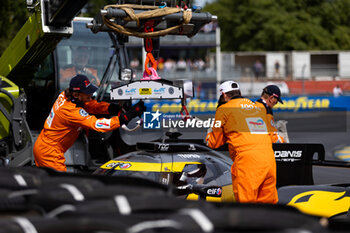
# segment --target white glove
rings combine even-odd
[[[207,134],[204,140],[204,143],[208,146],[209,141],[208,143],[209,140],[210,134],[213,130],[212,129],[212,128],[208,128],[207,130]]]

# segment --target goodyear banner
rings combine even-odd
[[[279,103],[274,107],[274,111],[290,111],[294,112],[309,111],[321,110],[336,111],[350,111],[350,96],[333,97],[325,96],[296,96],[294,97],[283,98],[284,104]]]
[[[293,97],[287,97],[283,98],[284,104],[278,103],[274,108],[274,112],[292,112],[315,111],[350,111],[350,96],[333,97],[325,96],[295,96]],[[211,114],[215,113],[217,102],[216,100],[209,100],[193,99],[188,101],[187,102],[187,108],[191,115],[205,114]],[[182,107],[180,101],[160,101],[150,101],[146,102],[146,106],[148,111],[155,112],[159,109],[159,112],[171,114],[175,114],[180,112]],[[250,98],[254,101],[258,98]]]

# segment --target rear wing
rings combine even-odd
[[[279,187],[289,185],[314,185],[313,168],[314,165],[319,166],[337,167],[350,168],[350,162],[334,161],[325,159],[325,150],[323,144],[307,144],[285,143],[280,144],[273,144],[277,167],[277,186]]]

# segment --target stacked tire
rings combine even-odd
[[[82,175],[56,172],[52,170],[29,167],[14,168],[2,167],[0,171],[0,233],[92,233],[123,232],[127,233],[196,232],[313,232],[321,233],[334,231],[329,227],[321,224],[320,218],[305,215],[293,208],[280,205],[252,204],[224,203],[211,203],[203,201],[188,201],[174,194],[173,188],[139,178],[98,176],[94,175]],[[335,231],[341,232],[342,228]]]

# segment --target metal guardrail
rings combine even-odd
[[[163,70],[158,70],[158,75],[162,78],[170,80],[181,79],[189,79],[195,81],[207,81],[216,82],[216,75],[217,77],[216,69],[205,69],[207,70],[203,70],[181,71],[173,70],[169,71]],[[231,68],[222,72],[222,80],[231,80],[233,79],[239,81],[241,80],[241,72],[240,68]],[[142,77],[143,71],[138,69],[136,71],[136,78],[138,79]]]
[[[330,77],[334,77],[339,76],[339,72],[338,68],[336,64],[325,64],[321,65],[312,65],[311,68],[311,77],[325,77],[329,76]]]
[[[161,46],[162,48],[167,47],[188,47],[192,48],[197,47],[203,47],[208,48],[213,47],[213,49],[216,45],[216,37],[215,32],[203,33],[205,32],[199,32],[194,36],[190,38],[184,36],[174,35],[167,35],[166,37],[162,37],[161,40]],[[138,47],[142,48],[143,44],[142,45],[143,41],[141,38],[133,37],[129,37],[129,41],[127,45],[127,47]]]

